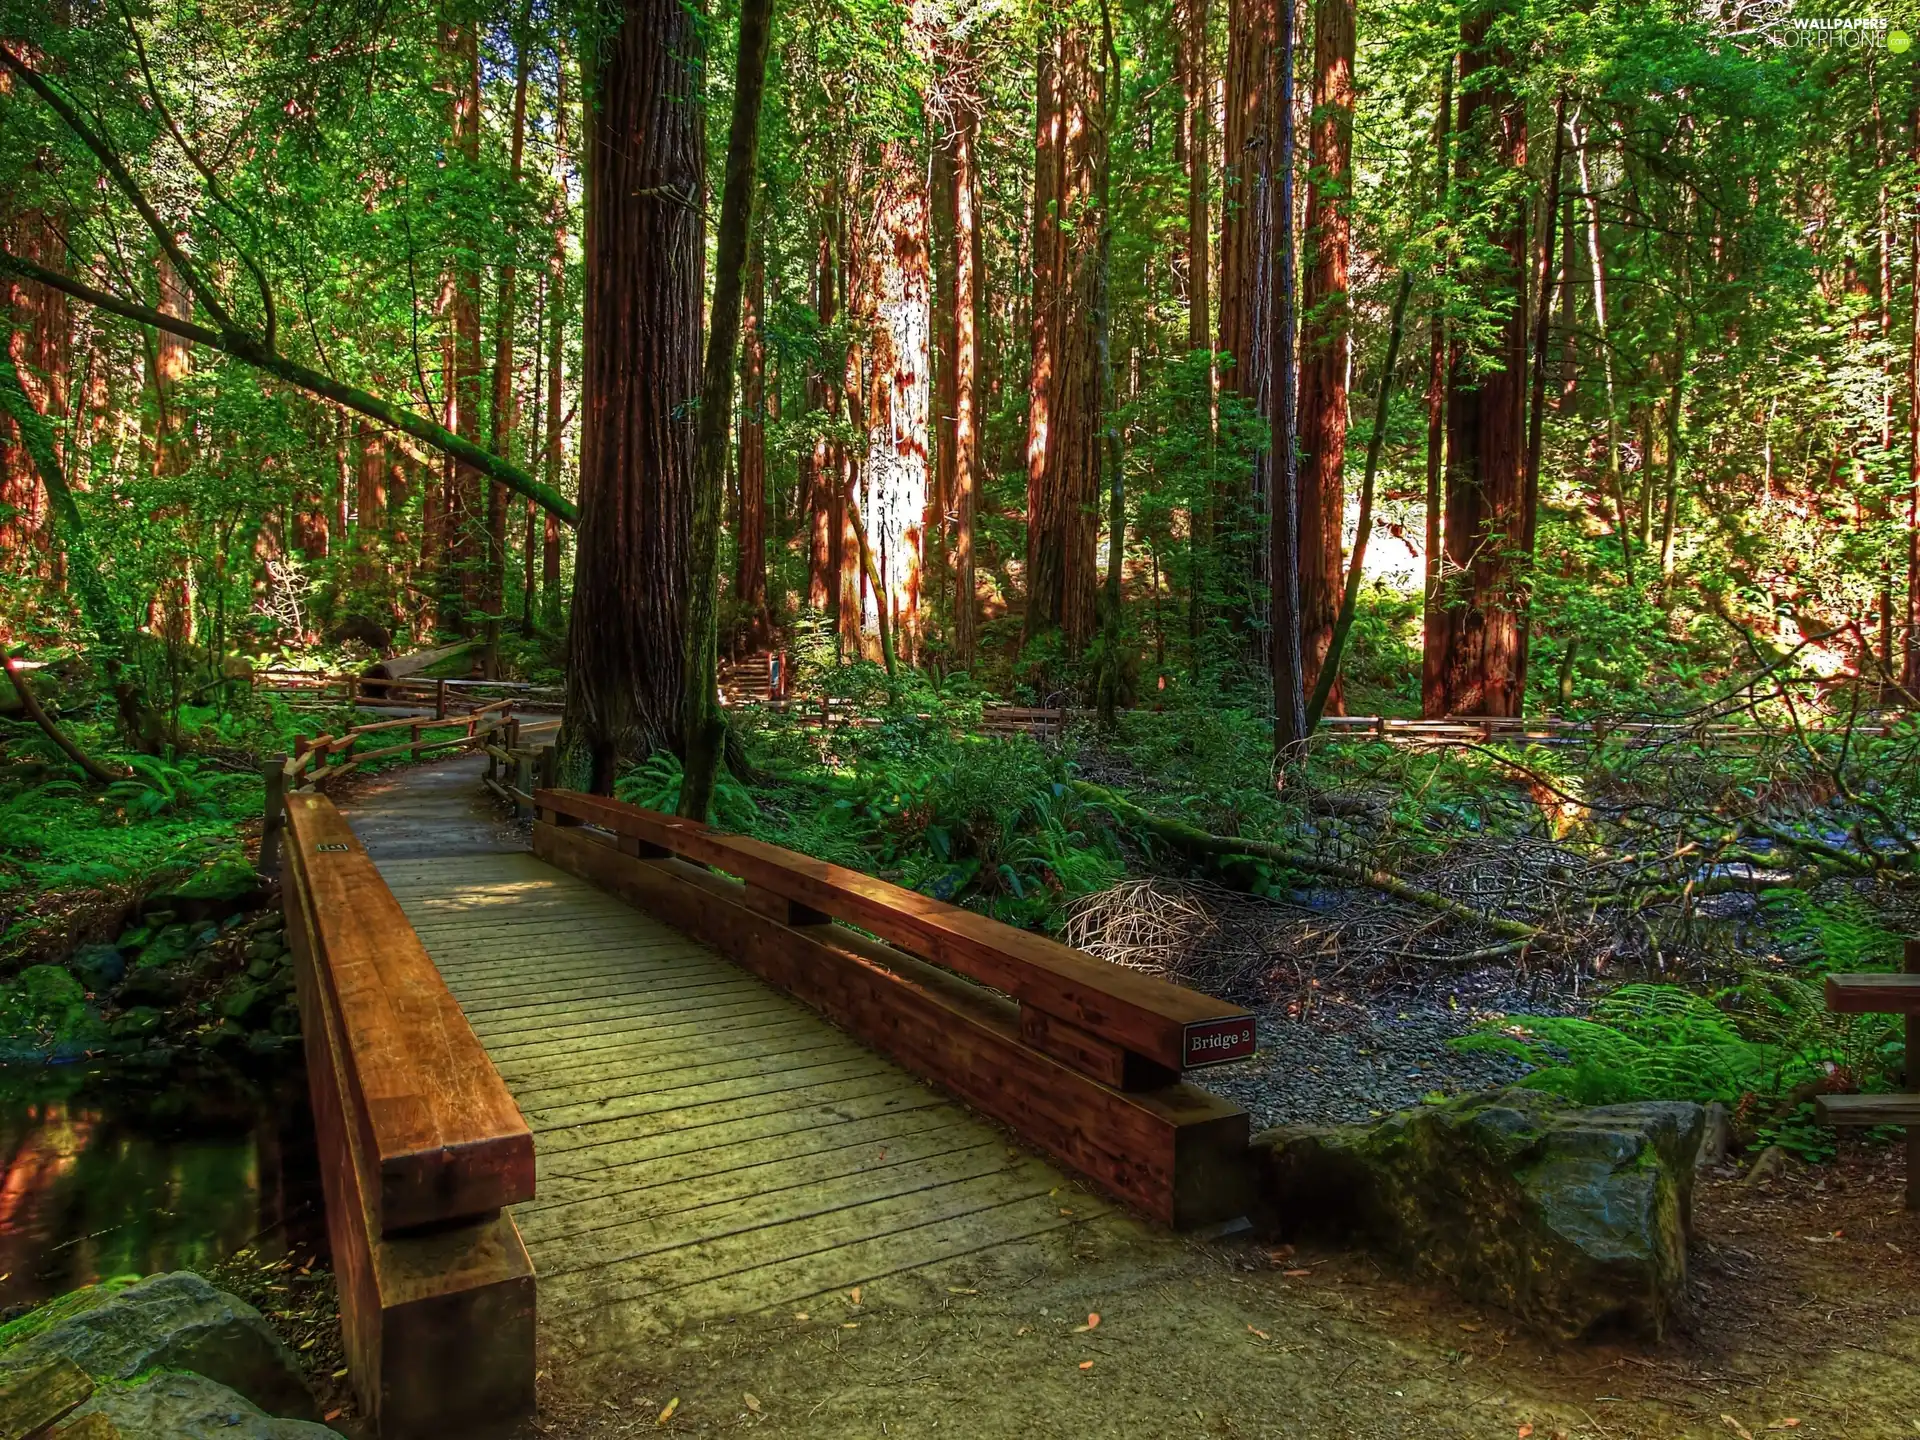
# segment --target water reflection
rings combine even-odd
[[[295,1247],[310,1253],[321,1244],[324,1227],[303,1074],[297,1070],[258,1082],[222,1072],[145,1081],[72,1067],[0,1068],[0,1316],[109,1276],[208,1266],[250,1243],[267,1258]]]

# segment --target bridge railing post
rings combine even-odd
[[[274,876],[279,870],[281,838],[285,820],[284,805],[287,755],[277,753],[262,765],[265,793],[264,814],[257,869],[262,876]]]

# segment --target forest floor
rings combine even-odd
[[[1643,1440],[1788,1434],[1867,1440],[1920,1434],[1920,1217],[1900,1209],[1902,1167],[1893,1150],[1848,1145],[1838,1162],[1749,1185],[1733,1171],[1704,1174],[1696,1204],[1690,1314],[1663,1346],[1555,1343],[1516,1329],[1509,1318],[1385,1270],[1362,1251],[1271,1249],[1247,1239],[1194,1243],[1111,1230],[1078,1246],[1075,1267],[952,1286],[946,1296],[920,1304],[879,1281],[854,1306],[846,1295],[815,1302],[810,1312],[753,1317],[664,1338],[658,1348],[591,1369],[543,1372],[541,1415],[525,1434],[579,1440],[647,1433],[745,1432],[814,1437],[1341,1437],[1513,1437],[1517,1440]]]

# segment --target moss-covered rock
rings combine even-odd
[[[61,1356],[73,1361],[98,1382],[134,1382],[153,1370],[191,1370],[245,1397],[247,1408],[287,1417],[312,1418],[316,1409],[297,1360],[252,1307],[193,1273],[184,1271],[84,1289],[61,1298],[0,1330],[0,1371],[27,1370]],[[122,1428],[125,1434],[156,1435],[167,1431]]]
[[[107,1039],[107,1029],[97,1009],[87,1003],[82,983],[60,966],[38,965],[26,968],[0,988],[0,1063],[40,1063],[72,1061],[100,1048]]]
[[[260,878],[249,863],[240,854],[227,854],[216,858],[179,884],[149,898],[147,906],[162,908],[185,920],[194,922],[217,921],[257,904],[261,894]]]
[[[96,994],[106,994],[121,982],[127,970],[125,957],[118,948],[108,945],[94,944],[80,947],[67,961],[66,968],[86,991]]]
[[[1618,1333],[1658,1339],[1683,1300],[1694,1159],[1702,1135],[1703,1111],[1696,1105],[1655,1103],[1577,1110],[1537,1091],[1510,1088],[1397,1114],[1372,1126],[1268,1130],[1253,1141],[1267,1199],[1283,1231],[1359,1236],[1411,1265],[1448,1281],[1468,1295],[1506,1307],[1535,1327],[1569,1339]]]
[[[126,1386],[105,1386],[75,1413],[76,1420],[97,1412],[113,1425],[118,1435],[146,1440],[338,1440],[336,1432],[316,1422],[272,1417],[234,1391],[198,1373],[163,1370]]]

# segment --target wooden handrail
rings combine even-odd
[[[950,971],[987,984],[1092,1040],[1124,1049],[1172,1072],[1243,1058],[1254,1052],[1254,1020],[1243,1008],[1104,961],[1051,940],[873,877],[752,839],[601,797],[541,788],[532,797],[543,819],[594,825],[648,849],[713,867],[744,881],[757,906],[793,923],[839,919]],[[1076,1038],[1055,1024],[1049,1033],[1061,1044]]]
[[[287,867],[300,900],[298,928],[339,1057],[349,1121],[358,1136],[372,1183],[368,1199],[382,1235],[482,1215],[533,1197],[534,1151],[531,1133],[516,1104],[364,848],[336,807],[322,795],[287,796]]]

